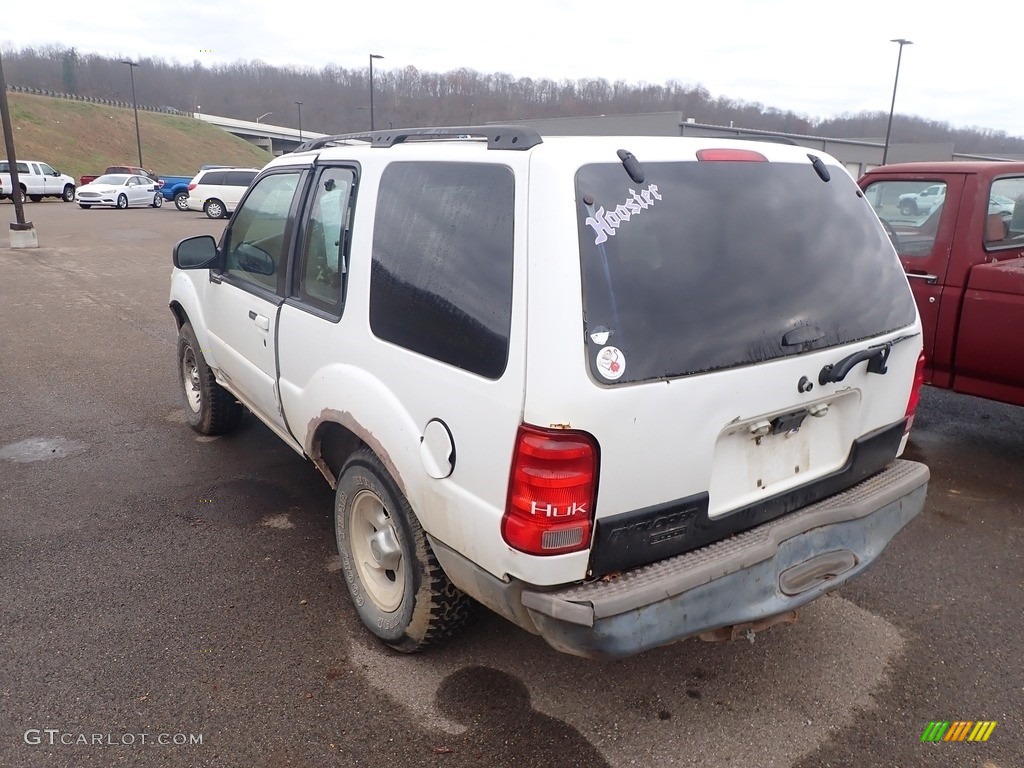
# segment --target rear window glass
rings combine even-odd
[[[587,165],[579,170],[576,177],[586,346],[590,368],[597,382],[615,384],[681,376],[751,364],[864,339],[907,326],[916,319],[913,301],[900,265],[878,221],[851,178],[841,168],[830,166],[831,180],[823,183],[809,162],[680,162],[643,164],[644,183],[631,182],[621,163]]]

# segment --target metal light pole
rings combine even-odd
[[[143,164],[140,133],[134,80],[134,68],[140,66],[139,64],[128,60],[124,60],[120,63],[128,64],[130,68],[133,105],[138,149],[139,167],[144,168]]]
[[[381,59],[385,58],[381,55],[371,53],[369,56],[369,69],[370,113],[370,129],[372,132],[375,128],[374,115],[374,95],[373,72],[373,63],[374,59]]]
[[[298,109],[298,123],[299,141],[302,142],[302,136],[301,113],[301,107],[304,102],[298,101],[293,102],[297,105]]]
[[[272,112],[267,112],[257,117],[255,121],[256,123],[260,123],[261,120],[266,117],[273,114]]]
[[[898,81],[903,47],[906,45],[914,44],[910,40],[899,38],[901,39],[892,39],[891,42],[899,43],[899,51],[895,78],[891,105],[889,114],[882,160],[882,165],[886,164],[891,132]]]

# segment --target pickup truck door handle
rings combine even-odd
[[[257,327],[263,330],[269,330],[269,319],[265,316],[258,314],[254,311],[250,310],[248,313],[250,319],[253,320]]]
[[[930,284],[936,284],[939,276],[925,273],[906,272],[907,278],[923,280]]]

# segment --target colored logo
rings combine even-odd
[[[921,742],[961,742],[965,741],[976,742],[987,742],[997,723],[996,721],[933,721],[928,724],[921,736]]]

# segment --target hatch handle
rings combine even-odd
[[[886,365],[893,343],[889,342],[880,346],[858,351],[844,358],[836,364],[825,365],[821,370],[819,376],[819,385],[842,382],[852,369],[861,362],[868,361],[867,372],[884,375],[887,371]]]

